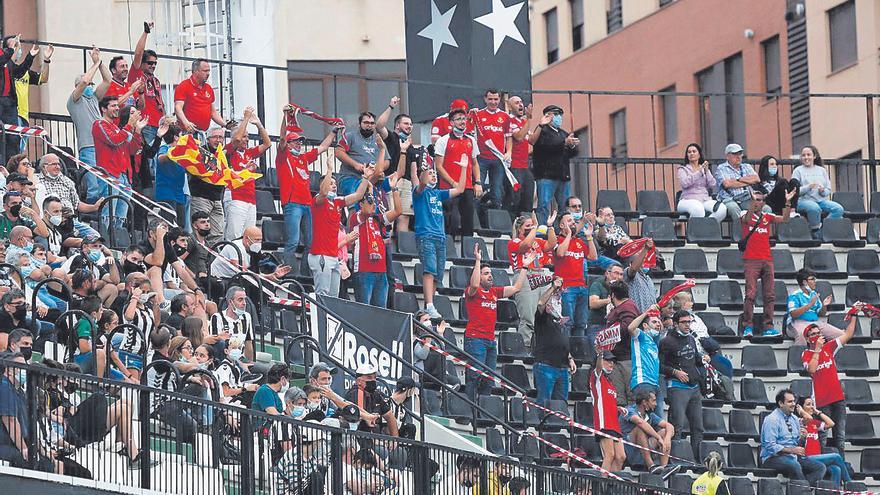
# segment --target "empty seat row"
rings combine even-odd
[[[815,272],[820,279],[842,279],[852,275],[867,279],[880,279],[880,257],[874,248],[847,250],[846,271],[840,271],[834,250],[826,248],[812,248],[805,251],[802,267]],[[680,248],[675,251],[672,268],[674,273],[688,277],[701,278],[714,278],[720,275],[726,275],[731,278],[742,278],[744,270],[742,252],[735,248],[722,248],[717,251],[715,270],[711,272],[704,249],[694,248]],[[770,249],[773,259],[775,278],[794,279],[798,268],[795,264],[791,251],[787,249]]]

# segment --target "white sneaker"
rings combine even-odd
[[[432,303],[425,306],[425,311],[429,314],[432,319],[437,319],[442,318],[442,316],[437,310]]]

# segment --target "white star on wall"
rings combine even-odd
[[[525,3],[523,2],[506,7],[501,0],[492,0],[492,11],[488,14],[473,19],[477,22],[491,29],[493,33],[494,54],[496,55],[505,38],[510,38],[525,45],[526,43],[522,35],[514,23]]]
[[[433,64],[435,64],[443,44],[458,48],[458,45],[450,30],[449,26],[457,6],[454,5],[444,13],[440,12],[434,0],[431,0],[431,23],[419,32],[417,35],[431,40],[432,44],[433,60]]]

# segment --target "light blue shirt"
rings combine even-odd
[[[783,448],[792,447],[797,447],[800,439],[800,424],[797,418],[793,414],[786,416],[778,407],[765,418],[761,430],[761,446],[760,455],[762,462],[780,453]],[[793,458],[797,457],[793,454],[780,454]]]
[[[810,289],[805,292],[802,288],[790,294],[787,301],[789,314],[793,311],[808,304],[816,292]],[[816,302],[806,311],[796,318],[792,317],[793,320],[814,321],[818,321],[819,317],[819,312],[822,308],[822,304],[821,297],[817,297]]]
[[[636,336],[632,337],[631,353],[632,365],[632,371],[630,387],[634,389],[640,384],[650,384],[655,386],[659,386],[659,364],[658,347],[653,336],[638,328]]]

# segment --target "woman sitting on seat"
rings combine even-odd
[[[798,190],[800,186],[799,180],[795,179],[787,180],[779,175],[778,160],[771,155],[765,155],[760,161],[758,171],[760,182],[767,192],[765,199],[765,204],[771,208],[773,213],[777,215],[781,215],[785,204],[785,193],[794,190]],[[797,210],[799,192],[794,198],[791,205],[794,210]]]
[[[687,146],[685,156],[685,163],[678,167],[677,176],[682,189],[677,208],[678,213],[688,213],[691,218],[698,218],[710,216],[721,222],[727,215],[727,209],[724,204],[712,198],[710,194],[712,190],[716,188],[717,182],[709,167],[709,163],[704,159],[701,147],[697,143],[692,143]]]

